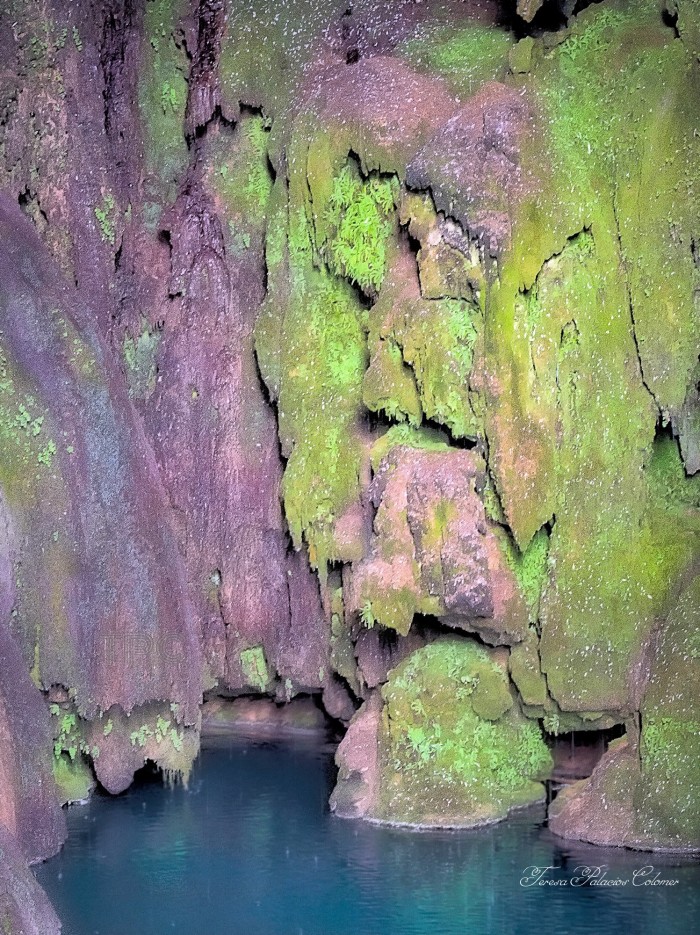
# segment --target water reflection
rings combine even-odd
[[[189,791],[145,784],[116,799],[102,798],[69,813],[70,839],[63,853],[36,871],[63,918],[65,935],[163,935],[174,932],[189,935],[454,935],[500,933],[518,935],[540,935],[544,924],[548,933],[609,935],[631,925],[641,935],[687,935],[700,920],[700,865],[696,862],[585,847],[564,846],[541,827],[542,812],[531,811],[496,827],[468,832],[413,833],[337,819],[328,813],[327,801],[333,779],[332,751],[310,744],[254,744],[228,740],[207,746],[195,770]],[[631,878],[632,872],[650,861],[679,884],[671,888],[540,886],[522,888],[519,883],[527,866],[553,867],[550,876],[570,881],[581,864],[607,864],[610,877]]]

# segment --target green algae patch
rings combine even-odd
[[[189,69],[187,54],[181,40],[176,40],[179,21],[187,12],[186,0],[147,0],[144,21],[143,60],[138,89],[138,104],[143,129],[146,176],[144,213],[149,226],[155,228],[163,207],[174,201],[182,174],[187,164],[188,154],[184,131],[184,123],[188,89],[187,80]]]
[[[81,756],[72,760],[68,755],[63,754],[59,757],[54,759],[53,768],[54,779],[56,783],[59,802],[62,805],[82,802],[88,799],[95,786],[95,780],[91,768],[85,759]]]
[[[263,648],[259,645],[242,651],[240,655],[241,668],[247,684],[264,693],[270,680],[267,664]]]
[[[503,819],[511,809],[542,800],[545,791],[540,782],[551,770],[551,758],[537,724],[525,718],[514,701],[501,655],[467,639],[442,639],[414,653],[392,671],[382,693],[385,703],[379,734],[379,746],[382,777],[377,818],[401,824],[467,826]]]
[[[463,97],[469,97],[488,81],[505,78],[508,68],[510,50],[514,42],[513,35],[500,28],[473,23],[460,29],[449,26],[439,26],[423,31],[420,37],[412,38],[399,44],[394,53],[419,70],[443,76],[451,90]]]

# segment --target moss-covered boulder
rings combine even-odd
[[[470,639],[440,639],[411,655],[392,671],[380,694],[384,703],[380,716],[376,699],[367,713],[358,715],[357,732],[368,733],[368,725],[376,727],[374,759],[366,776],[356,776],[352,766],[357,748],[349,743],[338,751],[340,771],[339,787],[334,794],[336,803],[343,803],[348,796],[344,783],[357,782],[363,793],[352,798],[355,810],[374,820],[408,826],[467,827],[501,820],[513,809],[544,800],[543,780],[551,769],[551,758],[537,724],[523,716],[507,676],[507,652],[489,651]]]

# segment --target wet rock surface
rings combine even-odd
[[[694,687],[674,694],[675,680],[691,686],[698,624],[689,608],[698,551],[698,264],[697,15],[692,3],[603,2],[574,13],[570,3],[356,2],[290,0],[274,10],[262,2],[151,0],[145,3],[11,3],[0,12],[0,383],[0,611],[1,819],[33,860],[60,845],[61,821],[52,799],[51,758],[64,802],[97,781],[118,793],[147,759],[185,776],[197,751],[202,697],[266,696],[275,706],[312,693],[346,731],[335,811],[412,824],[440,824],[439,781],[427,766],[442,758],[476,793],[443,819],[448,825],[492,820],[541,795],[546,768],[503,774],[502,764],[471,761],[413,721],[434,694],[449,743],[456,710],[498,750],[504,735],[526,728],[536,754],[550,734],[627,724],[626,746],[608,750],[590,779],[558,799],[552,825],[559,834],[607,843],[685,849],[698,846]],[[491,719],[476,708],[481,678],[505,684],[511,705]],[[457,679],[439,650],[448,634],[457,655],[484,651]],[[619,791],[614,822],[602,804],[608,787]],[[395,687],[412,670],[416,691]]]
[[[0,826],[0,923],[7,935],[60,935],[61,925],[45,894],[26,865],[24,855],[13,838],[4,828]]]

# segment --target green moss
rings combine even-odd
[[[509,671],[525,706],[544,706],[548,702],[546,681],[541,671],[538,647],[539,641],[536,627],[531,624],[525,639],[512,648],[509,657]],[[547,723],[545,718],[545,730],[556,733],[558,731]]]
[[[54,759],[53,768],[53,773],[56,784],[60,805],[81,802],[88,799],[95,785],[95,781],[90,766],[82,756],[76,759],[64,754]]]
[[[688,746],[695,743],[695,739],[700,733],[700,721],[684,720],[670,716],[651,717],[645,721],[642,745],[642,756],[645,769],[651,772],[661,769],[667,772],[672,765],[671,761],[677,759]]]
[[[444,76],[453,91],[465,96],[471,96],[484,82],[504,77],[508,66],[508,53],[514,40],[512,35],[502,29],[473,23],[458,30],[453,25],[421,30],[420,36],[399,44],[395,53],[406,59],[410,64],[419,69]]]
[[[700,671],[700,576],[696,576],[681,596],[661,633],[641,711],[641,776],[634,794],[636,832],[645,839],[666,846],[696,846],[700,838],[700,820],[697,809],[700,792],[700,777],[697,766],[700,749],[700,707],[697,694],[697,682]]]
[[[499,542],[508,565],[514,573],[519,586],[527,604],[531,623],[536,623],[538,619],[540,600],[547,578],[547,571],[550,540],[549,533],[543,527],[533,538],[523,554],[513,544],[511,539],[504,535],[499,535]]]
[[[663,436],[656,439],[646,471],[652,495],[659,502],[672,509],[700,509],[700,475],[689,477],[685,472],[678,445],[675,439]]]
[[[478,307],[467,301],[450,299],[417,302],[406,307],[403,314],[394,321],[393,338],[402,349],[403,359],[413,368],[423,410],[427,417],[446,426],[454,437],[476,437],[480,432],[480,419],[474,408],[469,384],[478,332],[481,326],[481,314]]]
[[[329,588],[331,595],[331,632],[330,636],[331,664],[332,670],[346,680],[357,696],[361,695],[361,689],[358,681],[357,664],[351,630],[346,619],[342,587],[340,585],[340,577],[336,574],[329,581]]]
[[[7,496],[30,496],[30,489],[39,477],[36,472],[37,465],[50,470],[57,450],[56,443],[53,438],[47,438],[47,427],[48,412],[31,393],[23,391],[20,377],[0,346],[0,438],[4,451],[4,456],[0,461],[0,477]]]
[[[278,402],[279,432],[283,455],[288,459],[282,485],[285,510],[295,548],[307,543],[310,561],[324,580],[329,561],[360,558],[362,545],[358,534],[351,538],[336,534],[336,521],[359,499],[361,466],[365,457],[362,420],[362,379],[367,364],[366,313],[353,286],[329,271],[316,248],[316,223],[324,210],[315,202],[318,214],[314,215],[308,202],[309,184],[305,172],[290,179],[289,187],[276,185],[271,202],[272,215],[268,239],[268,296],[256,329],[256,349],[263,376]]]
[[[470,639],[444,639],[419,650],[393,670],[382,692],[386,705],[380,735],[380,757],[382,765],[382,802],[379,818],[410,823],[474,823],[502,818],[510,808],[540,799],[544,790],[535,780],[547,775],[552,762],[537,725],[525,719],[513,702],[505,672],[493,655]]]
[[[407,635],[410,629],[414,615],[419,608],[418,596],[415,590],[408,587],[391,588],[387,587],[385,582],[377,583],[371,580],[365,580],[363,588],[360,618],[364,626],[371,628],[378,624],[385,628],[393,630],[401,635]]]
[[[157,330],[150,330],[146,321],[142,319],[142,329],[140,334],[134,339],[129,332],[125,333],[123,344],[123,353],[130,397],[138,399],[148,399],[155,389],[157,373],[157,353],[161,338],[161,333]]]
[[[394,340],[378,341],[363,380],[363,403],[372,411],[385,413],[387,417],[395,421],[407,421],[414,426],[418,426],[422,420],[422,408],[418,391],[413,373],[405,363],[400,349]]]
[[[668,521],[652,515],[643,465],[653,439],[657,412],[641,378],[614,214],[609,202],[597,202],[591,228],[571,237],[543,264],[530,287],[522,289],[523,258],[532,250],[531,217],[522,222],[530,240],[518,239],[500,282],[490,290],[485,345],[498,395],[487,399],[487,430],[498,491],[519,548],[524,551],[538,528],[556,515],[548,562],[553,574],[540,603],[542,665],[552,695],[568,710],[614,710],[628,703],[628,668],[665,603],[668,588],[692,555],[691,540],[674,535]],[[532,553],[544,562],[543,552]]]
[[[241,667],[247,684],[261,691],[265,691],[270,679],[265,656],[263,648],[260,645],[243,650],[240,654]]]
[[[361,382],[366,363],[366,344],[361,322],[361,310],[351,289],[322,272],[310,271],[298,302],[293,302],[286,315],[284,328],[287,344],[283,354],[283,378],[279,402],[280,435],[289,457],[282,485],[286,514],[296,547],[306,540],[312,565],[324,570],[327,562],[340,556],[335,538],[334,521],[359,493],[361,449],[353,442],[354,426],[361,402]]]
[[[99,225],[102,238],[102,240],[114,246],[116,237],[116,226],[118,214],[115,200],[113,195],[109,192],[104,194],[101,204],[95,207],[94,213]]]
[[[270,122],[260,115],[250,115],[243,118],[232,141],[226,133],[216,141],[209,157],[210,168],[210,184],[220,200],[228,217],[230,247],[239,254],[250,246],[250,230],[263,224],[273,184],[268,163],[268,150],[270,131]]]
[[[661,21],[655,0],[639,0],[631,4],[614,3],[605,8],[589,9],[577,17],[570,36],[557,52],[555,69],[543,84],[543,94],[550,110],[556,169],[569,177],[580,201],[594,217],[595,202],[601,198],[601,182],[610,192],[604,196],[615,200],[616,219],[645,380],[665,414],[676,415],[685,395],[689,374],[697,359],[699,329],[693,295],[700,281],[690,250],[700,204],[700,187],[697,176],[698,148],[694,102],[700,92],[700,77],[689,50]]]
[[[66,755],[72,763],[81,757],[93,755],[93,751],[85,738],[85,722],[79,718],[71,704],[65,705],[51,705],[50,710],[54,732],[53,752],[55,761],[61,760]]]
[[[592,53],[608,52],[614,44],[619,28],[629,23],[629,15],[618,10],[603,7],[595,16],[585,20],[577,21],[574,29],[561,46],[559,52],[565,64],[569,62],[574,63]]]
[[[318,245],[331,271],[350,280],[368,293],[378,292],[386,271],[386,245],[393,228],[392,219],[395,209],[396,185],[395,180],[374,176],[363,180],[354,164],[347,164],[334,179],[324,219],[325,241]]]
[[[148,226],[155,228],[163,206],[173,201],[188,157],[187,147],[184,135],[184,121],[187,98],[187,76],[189,68],[186,52],[181,42],[175,39],[180,18],[186,13],[186,3],[182,0],[147,0],[144,21],[144,63],[140,73],[138,100],[144,134],[146,174],[144,215]]]
[[[377,471],[382,460],[394,447],[405,446],[422,450],[446,451],[449,446],[447,436],[438,430],[425,428],[416,428],[404,424],[393,426],[388,429],[373,445],[370,458],[373,471]]]

